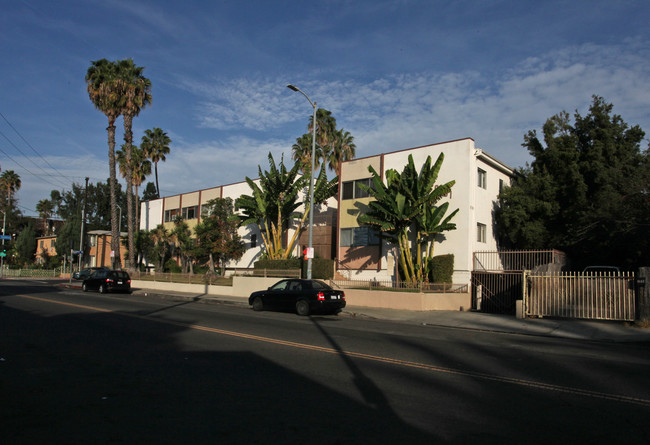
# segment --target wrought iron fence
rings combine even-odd
[[[301,278],[301,269],[288,269],[284,270],[280,269],[267,269],[257,268],[259,269],[254,269],[248,274],[257,277],[266,277],[289,278]]]
[[[532,270],[539,266],[550,264],[556,264],[563,265],[567,259],[563,252],[556,250],[544,250],[536,251],[530,250],[520,251],[513,250],[509,251],[480,251],[474,252],[474,258],[473,271],[515,271]]]
[[[583,273],[571,272],[538,274],[528,271],[524,273],[524,287],[523,298],[524,312],[526,316],[555,317],[606,320],[616,320],[633,321],[635,317],[635,281],[633,273]]]
[[[301,273],[300,269],[283,270],[269,269],[247,269],[234,271],[234,273],[224,277],[218,274],[211,273],[199,274],[167,273],[133,272],[131,278],[137,280],[159,282],[170,282],[194,284],[223,285],[232,285],[232,275],[243,275],[259,277],[300,278]]]
[[[358,289],[378,291],[396,291],[422,293],[468,293],[468,285],[445,283],[422,283],[416,284],[404,282],[367,280],[330,280],[330,283],[335,287],[342,289]]]
[[[132,280],[136,280],[156,282],[169,282],[191,284],[225,285],[226,286],[232,285],[232,278],[228,277],[222,277],[217,274],[208,273],[204,274],[163,273],[148,273],[136,271],[130,274]]]
[[[2,269],[2,275],[6,277],[12,277],[35,278],[48,278],[59,277],[61,274],[61,269],[54,269],[50,270],[46,269]]]

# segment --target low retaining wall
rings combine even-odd
[[[422,311],[444,310],[449,311],[469,310],[471,306],[471,295],[467,293],[417,293],[351,289],[345,289],[346,301],[348,306],[360,306],[380,308]],[[254,291],[265,289],[279,281],[278,278],[251,277],[235,276],[233,280],[233,286],[224,286],[178,283],[132,280],[132,287],[152,290],[186,292],[207,295],[247,298]]]
[[[417,293],[386,291],[349,289],[345,289],[346,301],[349,306],[359,306],[394,309],[421,311],[432,311],[436,310],[443,311],[461,311],[471,309],[471,294],[467,293]]]

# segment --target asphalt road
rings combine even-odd
[[[650,436],[650,354],[647,344],[615,344],[451,329],[332,316],[300,317],[292,313],[253,311],[246,306],[91,293],[53,287],[36,281],[0,280],[0,444],[58,443],[296,443],[313,444],[364,443],[558,443],[647,443]]]

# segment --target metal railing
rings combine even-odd
[[[393,291],[423,293],[468,293],[468,286],[465,284],[439,283],[423,283],[415,284],[404,282],[365,280],[330,280],[330,283],[335,287],[342,289],[359,289],[375,291]]]
[[[59,277],[61,274],[61,269],[55,269],[51,270],[45,269],[2,269],[2,276],[7,277],[35,278],[50,278]]]
[[[168,282],[188,284],[200,284],[217,285],[232,286],[232,277],[221,277],[220,275],[211,273],[201,274],[165,273],[149,273],[136,271],[129,274],[132,280],[136,280],[158,282]]]
[[[245,274],[257,277],[266,277],[289,278],[301,278],[301,269],[289,269],[285,270],[279,269],[260,269],[254,269],[249,273]]]
[[[603,320],[614,320],[633,321],[635,317],[635,281],[633,273],[583,273],[569,272],[540,274],[526,271],[524,275],[523,309],[525,316],[554,317]]]
[[[514,250],[510,251],[480,251],[474,252],[473,271],[515,271],[532,270],[539,266],[550,264],[564,264],[566,258],[563,252],[556,250],[545,250],[535,251],[531,250],[517,251]]]

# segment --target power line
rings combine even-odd
[[[51,168],[61,176],[61,177],[65,178],[67,177],[60,172],[53,166],[34,148],[22,135],[7,119],[0,111],[0,115],[2,118],[14,131],[33,152],[39,157]]]
[[[15,148],[28,160],[38,168],[45,174],[43,175],[39,175],[34,173],[20,163],[6,152],[0,148],[0,151],[6,155],[10,159],[19,166],[33,176],[38,177],[51,184],[57,186],[55,187],[59,187],[64,183],[55,184],[42,177],[45,176],[51,176],[41,167],[37,164],[30,158],[21,150],[0,130],[0,134]]]

